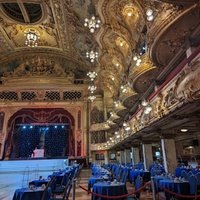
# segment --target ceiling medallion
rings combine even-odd
[[[93,15],[91,19],[86,18],[85,21],[84,26],[89,28],[90,32],[93,33],[94,33],[95,29],[101,27],[98,25],[102,22],[100,20],[95,18],[95,15],[94,17]]]
[[[123,8],[122,12],[124,16],[131,17],[136,15],[137,11],[133,4],[129,4],[131,5],[127,5]]]
[[[96,52],[92,50],[93,51],[87,52],[86,53],[86,58],[89,58],[92,63],[96,60],[95,59],[99,58],[98,57],[98,52]]]
[[[26,37],[25,44],[26,45],[30,47],[37,47],[38,45],[38,40],[40,39],[40,35],[39,32],[34,29],[30,28],[28,30],[27,28],[24,32],[24,36]]]
[[[94,80],[97,76],[98,74],[97,73],[93,71],[94,72],[88,72],[87,75],[89,77],[91,81],[95,81]]]

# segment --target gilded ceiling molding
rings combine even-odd
[[[199,99],[200,99],[200,61],[198,60],[196,61],[195,61],[188,67],[182,72],[181,76],[180,76],[175,84],[175,86],[173,92],[175,92],[175,95],[177,99],[191,102],[192,101]]]
[[[181,5],[186,4],[187,5],[197,3],[197,0],[159,0],[159,1],[173,4]]]
[[[68,52],[70,51],[70,47],[69,43],[70,43],[69,33],[67,29],[68,25],[65,18],[64,2],[59,0],[51,0],[50,3],[51,8],[53,15],[53,17],[56,23],[58,31],[59,37],[59,41],[61,45],[63,50]]]
[[[108,46],[108,48],[102,52],[101,56],[100,56],[99,60],[102,65],[103,70],[105,67],[106,69],[106,65],[110,65],[112,66],[113,64],[113,68],[117,68],[117,70],[121,72],[124,71],[126,64],[125,59],[122,53],[117,49],[111,46]]]
[[[198,9],[196,5],[190,7],[186,9],[180,9],[176,6],[169,4],[162,4],[162,11],[158,14],[148,32],[148,43],[150,50],[150,56],[156,65],[159,66],[167,65],[168,63],[174,55],[180,48],[192,32],[196,27],[198,23],[198,14]],[[186,19],[189,23],[185,27]],[[176,31],[176,34],[173,32]]]
[[[103,123],[92,124],[90,127],[90,132],[105,131],[110,129],[110,126],[105,122]]]
[[[142,61],[140,65],[141,66],[132,65],[129,74],[129,79],[131,83],[137,92],[145,92],[142,90],[144,90],[150,85],[146,85],[152,82],[148,80],[150,79],[151,81],[153,78],[154,71],[157,71],[157,68],[150,59],[148,55],[146,54],[145,54],[141,57]],[[144,83],[142,84],[141,85],[141,80]]]
[[[141,58],[142,62],[141,62],[140,66],[132,65],[129,73],[129,79],[131,79],[133,83],[135,82],[138,77],[151,70],[153,70],[157,68],[150,59],[148,55],[149,54],[144,54]]]
[[[88,66],[79,59],[80,60],[75,59],[69,55],[59,49],[45,48],[46,49],[38,47],[37,49],[23,48],[23,49],[21,48],[17,50],[14,52],[10,53],[6,56],[4,55],[0,55],[0,64],[3,64],[11,62],[13,60],[26,60],[31,58],[35,56],[36,57],[39,55],[44,57],[55,58],[62,58],[62,59],[70,61],[77,65],[77,67],[80,66],[86,69],[89,69],[89,66]]]
[[[154,21],[151,26],[149,30],[148,31],[148,42],[150,46],[155,42],[153,41],[158,39],[157,38],[163,34],[170,25],[176,21],[178,17],[181,17],[181,13],[183,13],[183,10],[178,10],[178,8],[172,5],[168,4],[162,4],[162,8],[161,12],[159,12],[157,16],[154,20]]]
[[[38,84],[40,85],[44,83],[46,84],[55,82],[55,85],[58,81],[59,82],[65,85],[68,84],[73,84],[74,82],[74,74],[71,72],[65,72],[64,68],[62,68],[60,64],[56,63],[55,62],[54,60],[50,59],[49,60],[37,58],[32,58],[34,59],[24,62],[23,62],[16,68],[11,72],[4,72],[3,76],[1,79],[2,83],[7,86],[8,85],[14,86],[19,85],[33,85]]]
[[[29,3],[39,4],[41,6],[41,10],[42,14],[41,18],[35,22],[32,23],[31,21],[31,25],[35,25],[40,24],[44,21],[45,21],[48,15],[47,13],[46,2],[47,1],[36,0],[32,1],[34,0],[27,0],[29,1],[24,2],[28,4]],[[5,18],[7,18],[10,22],[17,23],[23,25],[25,25],[25,23],[18,21],[15,20],[5,13],[2,5],[0,5],[2,12],[1,12]],[[0,0],[0,3],[19,3],[15,0]]]
[[[126,87],[125,85],[124,91],[121,91],[119,98],[119,99],[125,107],[130,108],[133,106],[138,99],[138,93],[135,91],[129,86]]]

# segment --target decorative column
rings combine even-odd
[[[140,162],[139,149],[140,148],[134,147],[131,148],[132,154],[132,164],[134,165]]]
[[[107,151],[106,150],[104,154],[105,160],[105,164],[108,164],[109,162],[109,152]]]
[[[153,160],[152,145],[153,144],[144,144],[143,142],[142,147],[143,157],[144,163],[144,167],[145,171],[148,171],[149,170],[149,166],[152,164]]]
[[[130,163],[131,163],[130,150],[131,149],[125,149],[124,152],[124,156],[125,164]]]
[[[161,145],[162,151],[163,161],[165,172],[167,172],[168,174],[168,172],[172,173],[174,172],[177,165],[177,161],[176,152],[175,142],[174,139],[166,139],[162,138],[161,141]]]
[[[126,163],[125,162],[124,151],[120,151],[120,164]]]

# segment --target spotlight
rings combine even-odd
[[[23,126],[23,129],[26,129],[26,126]]]
[[[54,128],[57,128],[57,126],[54,126]]]
[[[62,125],[63,130],[64,129],[64,125]]]
[[[46,130],[49,130],[49,127],[47,127]]]
[[[34,127],[31,125],[30,128],[31,129]]]

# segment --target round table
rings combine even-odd
[[[101,182],[99,183],[95,183],[93,186],[93,191],[94,193],[108,196],[119,196],[127,194],[127,192],[126,185],[123,183],[113,183],[105,182]],[[92,195],[92,200],[108,200],[108,198],[105,198],[94,195]],[[117,200],[127,199],[128,198],[121,198]]]
[[[35,190],[31,190],[28,188],[22,188],[20,189],[16,189],[16,191],[15,192],[12,200],[33,200],[42,199],[43,193],[44,193],[44,189],[39,188],[33,189]],[[48,195],[47,193],[45,196],[45,200],[48,200],[50,198],[50,194]]]

